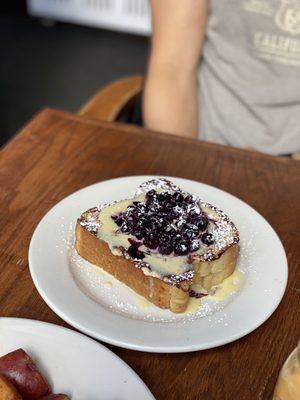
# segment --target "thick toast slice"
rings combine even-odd
[[[143,183],[133,198],[90,209],[83,213],[77,222],[75,247],[79,255],[90,262],[102,268],[135,291],[159,307],[169,309],[173,312],[180,313],[185,311],[191,296],[202,297],[215,285],[217,285],[234,272],[239,252],[239,238],[237,228],[222,211],[184,192],[168,181],[161,179]],[[176,211],[173,219],[164,211],[166,202],[175,198],[179,201],[168,208]],[[151,234],[151,223],[158,219],[162,225],[163,233],[155,230],[159,239]],[[136,212],[138,226],[147,230],[145,234],[129,227]],[[164,193],[168,193],[162,207],[156,197],[162,194],[159,198],[164,198]],[[194,284],[201,288],[200,292],[194,292]],[[149,191],[155,197],[149,200]],[[191,214],[194,219],[187,224]],[[193,223],[198,223],[198,231]],[[187,236],[192,236],[188,242]],[[185,203],[186,198],[190,203]],[[195,232],[191,233],[192,228]]]

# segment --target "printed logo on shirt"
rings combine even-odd
[[[300,40],[295,38],[273,34],[265,32],[259,31],[254,34],[253,42],[255,50],[258,57],[268,60],[292,66],[300,66]]]
[[[271,32],[265,31],[258,31],[253,33],[253,42],[254,50],[257,56],[266,60],[292,66],[300,66],[300,40],[294,36],[300,34],[300,0],[279,0],[270,5],[270,1],[264,0],[247,0],[243,7],[245,11],[259,14],[267,18],[271,18],[274,22],[274,28]],[[279,28],[282,30],[282,34],[277,34],[275,30]]]
[[[300,33],[300,0],[281,0],[281,4],[278,10],[275,15],[275,22],[279,28],[283,30],[288,32],[293,35],[296,35]]]
[[[249,0],[244,3],[244,9],[247,11],[260,14],[267,16],[273,16],[274,12],[274,8],[272,6],[265,2],[261,0]]]

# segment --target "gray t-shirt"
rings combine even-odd
[[[200,108],[199,137],[204,140],[245,148],[252,148],[271,154],[285,154],[300,151],[300,0],[209,0],[209,13],[200,69]]]

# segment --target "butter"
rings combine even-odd
[[[211,296],[212,299],[216,301],[222,301],[224,300],[235,293],[240,289],[244,282],[244,274],[240,271],[237,268],[233,273],[220,284],[212,289],[216,289],[215,294]]]
[[[138,303],[138,307],[141,309],[147,309],[151,307],[153,307],[153,303],[150,302],[146,299],[141,299]]]
[[[146,256],[143,260],[150,265],[152,270],[155,271],[162,276],[173,275],[178,275],[191,269],[191,265],[186,263],[186,256],[176,256],[167,258],[160,255],[159,254],[155,255],[151,254]]]
[[[108,244],[113,253],[115,249],[122,246],[127,249],[129,245],[128,239],[133,236],[122,234],[116,233],[117,227],[111,216],[122,212],[126,210],[129,205],[132,204],[132,200],[123,200],[108,207],[104,207],[101,211],[99,215],[99,219],[100,225],[97,236]],[[144,196],[139,196],[142,200]],[[139,201],[139,198],[136,199]]]
[[[104,287],[107,289],[111,289],[113,285],[112,282],[108,281],[107,280],[104,284]]]
[[[133,200],[129,200],[123,200],[107,207],[104,207],[99,214],[99,219],[100,225],[97,236],[108,244],[113,254],[117,256],[122,255],[118,247],[123,247],[127,250],[130,245],[128,239],[133,238],[133,236],[117,232],[117,226],[111,217],[126,210],[128,206],[132,204]],[[151,253],[149,254],[145,253],[145,257],[142,261],[150,265],[151,270],[145,267],[142,270],[144,274],[159,278],[173,274],[178,275],[191,269],[191,265],[187,263],[187,257],[185,256],[164,257],[157,253]],[[146,196],[140,195],[134,199],[134,201],[144,201]],[[145,248],[141,248],[143,251]]]
[[[160,275],[155,271],[152,271],[148,268],[147,267],[143,267],[142,270],[142,271],[146,276],[150,276],[154,277],[159,278],[162,276]]]
[[[198,312],[201,305],[201,300],[203,299],[194,298],[190,297],[187,308],[185,312],[185,314],[196,314]]]

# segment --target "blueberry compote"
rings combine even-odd
[[[149,249],[162,255],[168,255],[183,256],[197,251],[200,247],[201,242],[207,245],[213,244],[213,238],[211,234],[206,232],[208,225],[208,217],[200,208],[198,199],[194,196],[185,194],[180,191],[158,193],[154,190],[150,190],[145,194],[145,202],[135,201],[123,212],[112,216],[113,221],[116,223],[120,232],[133,236],[137,239],[129,239],[130,245],[128,252],[132,258],[140,259],[144,259],[144,253],[138,249],[143,245]]]

